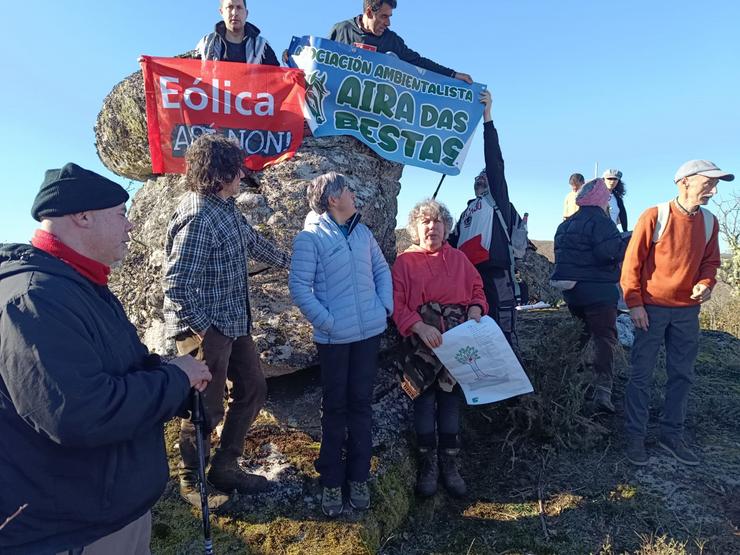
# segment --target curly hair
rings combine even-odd
[[[343,191],[347,186],[346,181],[343,175],[332,171],[317,177],[311,181],[307,188],[307,197],[310,208],[317,214],[322,214],[328,210],[329,206],[329,198],[336,198],[340,197]]]
[[[245,155],[236,141],[219,134],[204,134],[197,138],[188,148],[185,155],[187,167],[185,180],[188,189],[201,194],[216,194],[222,190],[225,185],[231,182],[239,175]]]
[[[446,241],[453,227],[453,219],[449,211],[445,205],[433,199],[425,199],[414,206],[410,212],[408,218],[408,223],[406,228],[413,243],[419,246],[420,240],[417,229],[417,225],[421,218],[425,216],[433,219],[436,221],[441,221],[444,225],[445,230],[444,235],[444,240]]]
[[[388,5],[393,9],[396,9],[397,5],[397,0],[364,0],[363,7],[363,11],[365,11],[369,8],[375,13],[379,11],[384,3]]]
[[[625,184],[620,178],[617,184],[612,191],[613,194],[621,199],[622,198],[626,195],[626,189]]]

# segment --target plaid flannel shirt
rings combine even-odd
[[[169,223],[165,249],[167,260],[164,281],[164,312],[167,337],[172,338],[189,330],[201,333],[213,324],[222,334],[234,338],[247,335],[252,327],[248,290],[248,257],[277,267],[288,268],[290,260],[289,255],[280,250],[254,230],[236,206],[233,198],[226,200],[213,194],[205,195],[189,192],[182,198]]]

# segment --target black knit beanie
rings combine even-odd
[[[122,204],[129,199],[129,195],[122,186],[94,172],[85,169],[73,163],[69,163],[60,169],[51,169],[46,171],[44,180],[34,201],[31,212],[32,217],[38,221],[48,217],[57,217],[92,210],[97,210],[109,208]]]

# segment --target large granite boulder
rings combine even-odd
[[[302,228],[308,209],[305,192],[310,179],[330,170],[343,171],[356,195],[356,202],[363,215],[363,221],[370,227],[389,262],[395,259],[395,218],[402,166],[380,159],[370,150],[351,138],[319,138],[308,137],[293,159],[255,174],[259,188],[245,189],[235,201],[255,229],[286,250],[290,251],[293,238]],[[169,175],[147,181],[135,194],[129,215],[134,225],[130,252],[123,265],[115,273],[111,284],[149,348],[161,353],[172,350],[165,338],[162,312],[163,296],[161,280],[165,264],[164,245],[168,221],[184,189],[180,176]],[[315,364],[316,360],[311,328],[291,302],[287,286],[287,270],[268,269],[250,278],[250,296],[254,321],[253,334],[267,377],[284,374]],[[263,268],[253,267],[252,272]]]
[[[146,128],[145,99],[141,71],[134,73],[115,86],[105,100],[96,124],[96,145],[100,159],[108,169],[125,178],[146,182],[134,195],[130,216],[135,227],[130,254],[113,278],[112,285],[149,348],[160,353],[171,349],[165,340],[162,312],[163,297],[161,281],[165,263],[164,246],[167,224],[184,189],[180,176],[152,176]],[[332,170],[344,174],[356,196],[356,203],[363,215],[363,222],[370,227],[390,263],[395,259],[395,216],[403,166],[380,158],[368,148],[351,137],[314,138],[306,137],[294,158],[254,174],[257,187],[243,190],[236,202],[255,229],[289,252],[294,237],[301,230],[307,213],[306,188],[312,178]],[[251,278],[250,296],[254,320],[253,334],[268,377],[288,373],[315,363],[315,352],[310,327],[290,301],[285,270],[269,269]]]
[[[146,125],[144,84],[142,72],[137,71],[116,85],[104,100],[103,106],[99,114],[95,128],[96,147],[100,160],[113,173],[134,181],[144,181],[153,177]]]

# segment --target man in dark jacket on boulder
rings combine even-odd
[[[614,407],[611,401],[614,351],[617,341],[616,317],[619,294],[617,287],[620,275],[620,267],[628,242],[628,236],[621,234],[607,213],[610,195],[603,179],[595,179],[584,185],[576,196],[577,212],[560,224],[554,238],[555,267],[552,279],[563,291],[563,295],[572,314],[584,322],[585,329],[580,341],[582,348],[591,337],[595,353],[592,378],[593,399],[597,409],[614,413]]]
[[[329,38],[334,41],[381,53],[393,53],[403,60],[418,67],[472,84],[473,80],[470,75],[457,72],[423,57],[418,53],[407,47],[402,38],[389,29],[393,10],[397,5],[396,0],[364,0],[363,13],[351,19],[337,23],[331,30]]]
[[[220,12],[223,20],[217,23],[213,32],[203,37],[196,47],[196,51],[202,60],[211,60],[237,62],[278,66],[280,65],[273,50],[265,38],[260,36],[260,30],[254,25],[247,22],[248,12],[245,0],[220,0]]]
[[[129,196],[120,185],[71,163],[60,169],[48,170],[31,212],[41,224],[30,245],[0,245],[0,478],[0,523],[15,515],[0,532],[0,554],[71,554],[149,554],[151,510],[169,478],[163,435],[163,423],[174,416],[187,400],[191,386],[202,390],[211,376],[206,365],[188,356],[164,363],[140,342],[119,301],[106,286],[110,267],[124,259],[131,225],[126,216],[125,203]]]

